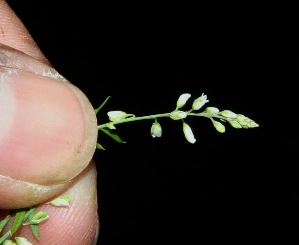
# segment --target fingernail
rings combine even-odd
[[[84,94],[77,88],[68,82],[64,82],[60,80],[17,69],[5,68],[0,68],[0,175],[9,176],[15,179],[43,185],[52,185],[62,183],[75,177],[87,166],[91,159],[95,149],[97,134],[97,125],[93,108]]]

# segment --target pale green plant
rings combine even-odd
[[[162,136],[162,127],[158,120],[158,119],[165,118],[182,122],[182,131],[187,141],[193,144],[197,141],[196,140],[191,128],[187,123],[187,118],[194,117],[202,117],[210,119],[214,127],[218,132],[223,133],[225,132],[225,128],[224,124],[227,123],[234,128],[239,129],[243,128],[245,129],[259,127],[259,126],[256,122],[242,114],[238,114],[226,109],[221,111],[215,107],[208,107],[200,113],[199,110],[202,109],[205,104],[209,102],[206,95],[203,94],[194,100],[190,110],[182,110],[192,95],[188,93],[183,93],[178,99],[176,105],[175,110],[169,112],[145,116],[138,116],[117,110],[108,112],[107,115],[109,119],[109,122],[98,125],[98,129],[106,134],[119,143],[126,143],[115,133],[116,129],[115,125],[144,120],[153,120],[150,130],[150,133],[153,138],[158,138]],[[30,226],[32,232],[35,238],[39,240],[39,230],[38,226],[41,222],[45,222],[49,217],[47,213],[43,211],[37,211],[37,206],[24,209],[13,210],[2,220],[0,222],[0,244],[9,245],[28,245],[32,244],[26,238],[20,237],[16,237],[15,234],[20,228],[20,227],[25,225]],[[64,207],[70,205],[71,197],[67,194],[58,197],[46,203],[57,207],[63,206]],[[102,104],[95,111],[96,114],[102,109],[110,97],[109,95]],[[6,233],[2,234],[11,218],[13,220],[10,227]],[[97,143],[97,149],[105,150],[103,146],[99,143]]]

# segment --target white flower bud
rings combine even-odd
[[[31,245],[33,244],[29,242],[26,238],[20,237],[15,237],[15,239],[17,243],[17,245]]]
[[[183,111],[174,111],[170,113],[170,118],[174,120],[178,120],[183,119],[187,117],[187,113]]]
[[[191,94],[187,93],[183,93],[185,94],[182,94],[179,98],[177,102],[176,110],[183,107],[186,103],[187,101],[191,96]]]
[[[192,131],[190,127],[187,123],[184,122],[183,125],[183,132],[186,138],[190,143],[194,144],[196,141],[196,139],[195,139]]]
[[[259,127],[259,125],[252,120],[245,116],[241,114],[238,114],[237,116],[237,120],[242,127],[245,128],[250,128]]]
[[[229,120],[229,122],[231,125],[233,127],[239,129],[237,128],[242,128],[242,127],[238,121],[236,120]]]
[[[210,101],[208,99],[207,101],[207,96],[203,94],[200,97],[195,100],[194,101],[192,107],[193,110],[199,110],[202,106],[208,102]]]
[[[255,123],[254,121],[250,119],[250,122],[247,124],[249,128],[259,127],[259,124]]]
[[[212,119],[213,124],[217,131],[221,133],[225,132],[225,126],[221,123],[217,121],[213,120]]]
[[[224,110],[218,113],[224,117],[229,118],[237,118],[237,114],[236,114],[233,112],[229,110]]]
[[[215,114],[219,112],[219,109],[214,107],[207,107],[204,112],[206,113]]]
[[[157,137],[161,137],[162,133],[162,129],[160,123],[157,121],[155,121],[152,125],[151,130],[151,134],[153,138]]]
[[[120,111],[111,111],[107,113],[108,116],[110,121],[119,121],[124,119],[129,116],[135,116],[131,114],[127,114],[126,112]]]

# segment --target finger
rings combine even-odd
[[[89,163],[95,150],[97,135],[97,124],[94,109],[85,95],[78,89],[61,76],[51,67],[35,58],[44,60],[30,37],[25,43],[23,39],[17,37],[15,42],[12,37],[28,32],[7,6],[5,2],[0,0],[0,25],[3,30],[8,30],[8,34],[0,40],[11,47],[21,48],[25,52],[23,53],[5,45],[0,45],[0,155],[0,208],[19,208],[33,205],[51,197],[69,186],[71,180],[84,170]],[[10,25],[9,19],[12,23],[12,28],[6,27]],[[36,56],[34,58],[24,53]],[[33,194],[35,199],[30,198]]]
[[[49,219],[39,224],[39,231],[40,239],[38,240],[33,236],[29,226],[23,226],[16,236],[26,237],[32,244],[41,244],[45,245],[60,244],[69,244],[84,245],[95,244],[99,230],[99,225],[97,211],[98,204],[97,203],[97,195],[95,187],[96,185],[96,169],[94,163],[90,164],[76,179],[73,186],[68,189],[64,192],[72,197],[69,207],[56,207],[46,204],[39,205],[37,211],[45,211],[49,215]],[[5,232],[9,227],[7,225]]]
[[[0,0],[0,43],[4,44],[25,53],[32,57],[45,63],[49,64],[49,62],[42,52],[40,50],[30,34],[24,25],[14,12],[8,5],[4,0]]]

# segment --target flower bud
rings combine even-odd
[[[119,121],[124,119],[129,116],[133,115],[132,114],[128,114],[122,111],[111,111],[107,113],[110,121]]]
[[[221,133],[225,132],[225,126],[221,123],[212,119],[213,124],[217,131]]]
[[[194,101],[192,107],[193,110],[198,110],[206,103],[210,101],[208,99],[207,101],[207,96],[203,94],[200,97],[195,100]]]
[[[22,237],[15,237],[15,239],[18,245],[31,245],[33,244],[29,242],[26,238]]]
[[[229,118],[237,118],[237,114],[236,114],[233,112],[229,110],[224,110],[218,113],[224,117]]]
[[[206,113],[215,114],[219,112],[219,109],[214,107],[207,107],[204,112]]]
[[[242,127],[245,128],[250,128],[259,127],[259,125],[252,120],[245,116],[241,114],[238,114],[237,116],[237,120]]]
[[[192,143],[192,144],[196,142],[196,139],[195,139],[192,131],[190,127],[187,123],[183,122],[183,132],[187,140],[191,143]]]
[[[250,122],[247,124],[249,128],[259,127],[259,124],[258,124],[252,120],[250,118]]]
[[[176,109],[176,110],[183,107],[186,103],[187,101],[191,96],[191,94],[187,93],[183,93],[185,94],[182,94],[179,98],[177,102]]]
[[[109,123],[107,126],[107,128],[112,129],[116,129],[116,128],[113,124]]]
[[[178,120],[183,119],[187,117],[187,113],[183,111],[174,111],[170,113],[170,118],[174,120]]]
[[[228,121],[231,125],[231,126],[238,129],[238,128],[242,128],[242,127],[238,121],[236,120],[230,120]]]
[[[155,121],[152,125],[151,130],[151,134],[153,138],[157,137],[161,137],[162,133],[162,129],[160,123],[157,121]]]

